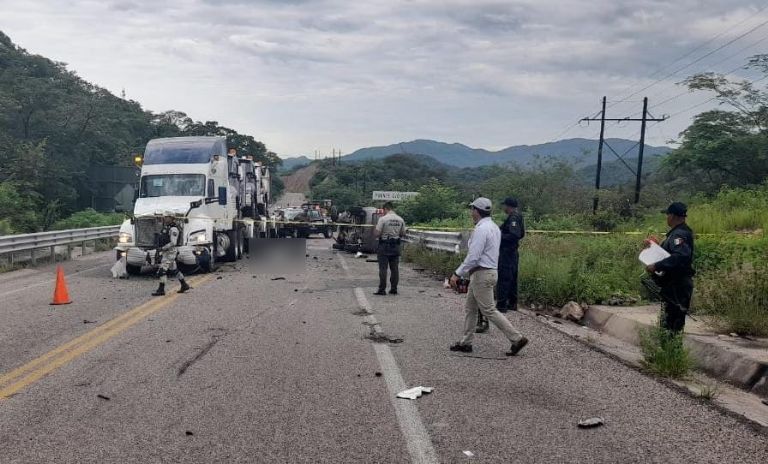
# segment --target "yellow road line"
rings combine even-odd
[[[180,297],[179,293],[163,298],[149,301],[127,312],[68,342],[16,369],[0,376],[0,400],[7,398],[42,378],[52,372],[95,348],[139,322],[148,316],[168,306]],[[213,278],[209,275],[190,280],[190,283],[198,286]]]

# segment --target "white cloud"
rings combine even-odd
[[[28,50],[65,62],[85,78],[117,93],[124,87],[128,95],[153,110],[179,109],[198,119],[211,119],[254,135],[282,154],[306,153],[335,146],[350,152],[356,147],[429,137],[487,147],[547,141],[578,117],[595,111],[602,94],[618,97],[650,83],[664,72],[648,77],[662,66],[728,28],[733,28],[690,59],[734,37],[768,17],[768,11],[756,16],[756,1],[642,0],[385,0],[352,2],[337,0],[181,0],[162,2],[146,0],[47,0],[0,0],[0,29]],[[705,70],[728,71],[761,50],[761,43],[745,47],[768,33],[767,26],[732,46],[633,98],[650,95],[652,104],[684,91],[673,83],[691,72]],[[661,143],[686,126],[688,113],[653,128],[649,141]],[[654,110],[658,113],[673,113],[703,100],[702,95],[685,96]],[[636,112],[640,103],[631,101],[612,108],[611,112]],[[635,127],[610,127],[611,136],[634,136]],[[572,130],[567,136],[595,137],[593,128]]]

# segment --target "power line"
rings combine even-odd
[[[724,30],[714,36],[702,44],[698,46],[664,66],[663,66],[647,77],[652,78],[676,63],[690,56],[708,45],[727,33],[739,27],[762,13],[768,9],[768,3],[755,13],[749,16],[735,25]],[[672,74],[673,75],[682,70],[694,64],[724,48],[766,24],[768,20],[752,29],[730,41],[722,46],[715,49],[706,54],[695,61],[690,63]],[[620,99],[627,99],[643,91],[661,81],[666,80],[669,76],[658,80],[649,86],[641,89]],[[639,79],[624,90],[628,90],[644,81]]]

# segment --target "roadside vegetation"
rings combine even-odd
[[[658,326],[640,331],[640,346],[643,356],[642,364],[645,369],[659,376],[676,379],[684,379],[694,367],[694,363],[689,351],[684,345],[682,334],[674,335]]]

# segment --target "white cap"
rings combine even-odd
[[[488,199],[484,197],[477,197],[474,201],[470,203],[470,206],[482,211],[490,212],[492,208],[492,202]]]

